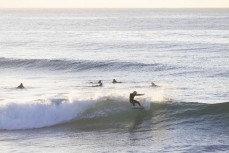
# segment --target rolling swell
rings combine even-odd
[[[129,105],[124,108],[123,107],[118,110],[114,108],[111,110],[106,110],[105,107],[101,110],[97,110],[93,108],[93,112],[92,110],[84,112],[83,116],[82,116],[67,123],[61,124],[57,126],[68,126],[72,127],[72,126],[84,129],[90,130],[108,128],[122,128],[126,126],[131,128],[137,124],[139,125],[145,122],[146,124],[148,121],[148,126],[150,127],[154,125],[161,124],[165,124],[171,126],[179,124],[186,125],[188,126],[202,124],[206,124],[206,126],[211,126],[211,124],[224,127],[225,126],[229,126],[228,115],[229,117],[229,102],[214,104],[193,103],[185,102],[174,102],[170,103],[150,103],[150,109],[137,110],[129,108]]]
[[[80,60],[74,60],[54,59],[53,60],[47,59],[22,59],[4,58],[0,58],[0,68],[5,69],[10,69],[8,68],[15,69],[19,69],[34,70],[38,69],[39,70],[41,69],[53,71],[68,71],[72,72],[77,71],[91,71],[95,70],[106,71],[116,70],[121,71],[128,71],[132,70],[133,71],[137,69],[139,72],[139,70],[146,71],[162,71],[172,69],[174,69],[174,67],[166,65],[156,63],[154,64],[147,64],[134,62],[116,61],[100,61]]]

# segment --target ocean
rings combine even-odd
[[[229,148],[229,24],[229,9],[0,9],[0,136],[0,152],[28,153],[35,152],[43,153],[110,152],[174,152],[179,153],[228,152]],[[136,97],[144,107],[144,109],[133,109],[129,101],[129,94],[134,91],[145,95]],[[15,89],[20,83],[24,83],[25,89]],[[103,87],[95,87],[100,79],[103,83]],[[123,83],[112,84],[113,78]],[[152,81],[159,87],[151,87]]]

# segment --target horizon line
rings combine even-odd
[[[69,7],[64,8],[58,7],[54,8],[56,7],[47,7],[47,8],[45,7],[41,8],[43,7],[35,8],[19,7],[14,8],[8,7],[10,8],[1,8],[0,6],[0,9],[229,9],[229,7],[184,7],[186,8],[179,7],[175,8],[177,7],[160,7],[162,8],[157,7],[153,8],[155,7],[150,8],[149,6],[149,8],[145,7],[137,8],[127,8],[129,7],[125,8],[124,7],[122,8],[102,8],[90,7],[80,8],[82,7],[76,8],[69,8],[71,7],[67,8]]]

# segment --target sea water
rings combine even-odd
[[[229,148],[229,50],[229,9],[224,9],[1,9],[0,14],[0,142],[0,152],[126,152],[227,152]],[[134,91],[146,94],[136,98],[146,107],[142,110],[132,109],[129,100],[129,94]],[[103,87],[94,87],[100,79],[103,83]],[[15,89],[20,83],[24,83],[25,89]],[[113,79],[124,83],[112,84]],[[158,87],[152,87],[151,82],[155,83]]]

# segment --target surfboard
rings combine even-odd
[[[144,107],[142,106],[132,106],[132,109],[144,109]]]

